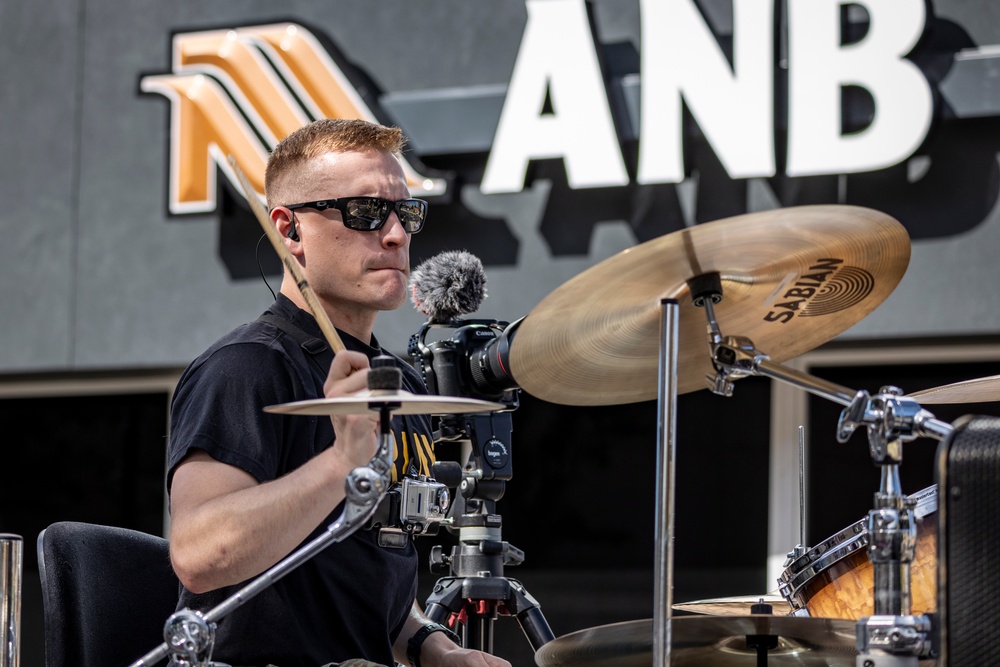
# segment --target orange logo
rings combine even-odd
[[[268,153],[279,140],[315,118],[356,118],[377,120],[356,89],[310,31],[293,23],[268,25],[178,34],[173,37],[172,73],[142,77],[141,91],[163,95],[171,102],[169,209],[176,214],[209,212],[216,209],[216,166],[224,172],[239,193],[242,187],[228,165],[227,155],[231,155],[262,198],[264,171]],[[411,193],[429,196],[444,194],[448,185],[445,180],[423,176],[404,159],[403,167]]]

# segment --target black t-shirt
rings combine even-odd
[[[379,547],[376,531],[361,529],[342,541],[329,546],[219,621],[213,659],[236,665],[264,665],[270,662],[283,667],[310,667],[359,657],[391,666],[394,662],[391,649],[413,602],[416,591],[417,554],[411,541],[402,550]],[[175,468],[192,449],[201,449],[219,461],[241,468],[263,484],[292,471],[332,444],[334,435],[330,417],[281,415],[262,412],[266,406],[322,397],[330,356],[315,358],[292,335],[271,323],[258,320],[241,326],[221,338],[186,369],[176,389],[171,408],[171,429],[168,448],[168,492]],[[393,417],[395,479],[407,471],[428,474],[433,460],[430,419],[424,415]],[[312,316],[281,295],[268,310],[311,336],[322,340],[322,333]],[[196,596],[182,587],[178,607],[209,611],[246,583]],[[427,393],[414,368],[396,357],[397,364],[403,371],[403,389],[413,393]],[[385,352],[361,342],[341,332],[345,347],[373,356]],[[303,543],[313,540],[342,514],[342,503]]]

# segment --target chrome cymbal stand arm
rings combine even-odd
[[[672,641],[671,622],[674,558],[674,503],[676,448],[676,422],[679,306],[677,301],[665,298],[662,302],[663,309],[661,325],[659,382],[658,386],[659,404],[657,465],[655,547],[655,598],[653,628],[653,667],[666,667],[670,666]]]
[[[373,396],[368,408],[379,412],[379,428],[378,449],[367,465],[354,468],[345,479],[345,499],[343,512],[323,533],[287,556],[208,612],[183,609],[168,617],[164,630],[165,642],[132,663],[129,667],[150,667],[169,655],[168,667],[225,667],[222,663],[211,662],[217,623],[239,607],[332,544],[348,537],[373,516],[390,486],[393,462],[391,420],[392,411],[401,407],[398,402],[378,400],[378,392],[389,394],[400,388],[401,374],[392,361],[376,357],[369,373],[369,387]]]
[[[752,341],[744,337],[728,336],[712,346],[712,360],[717,373],[727,382],[749,376],[763,376],[784,382],[836,403],[846,406],[839,420],[837,438],[839,442],[846,442],[856,429],[863,426],[868,430],[869,444],[874,456],[878,450],[901,447],[901,442],[927,436],[942,441],[952,433],[951,425],[937,419],[914,400],[903,396],[900,389],[893,387],[883,387],[875,397],[863,390],[855,391],[772,361],[767,356],[754,348]]]

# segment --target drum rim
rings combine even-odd
[[[860,520],[822,541],[789,564],[778,578],[779,591],[794,608],[804,608],[807,601],[800,599],[799,592],[815,578],[841,560],[866,548],[869,542],[868,532],[865,526],[866,520]]]
[[[801,597],[802,589],[815,578],[838,562],[856,553],[868,545],[867,519],[861,519],[822,541],[797,558],[789,562],[778,578],[779,592],[794,609],[805,609],[808,602]],[[916,519],[921,519],[937,511],[937,485],[934,484],[908,496],[906,499],[914,501],[914,515]]]

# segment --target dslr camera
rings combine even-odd
[[[511,324],[495,320],[472,319],[442,323],[426,322],[410,339],[408,350],[430,393],[499,402],[513,410],[518,406],[518,387],[510,372],[510,341],[521,319]],[[427,336],[433,329],[452,328],[451,336],[428,343]]]

